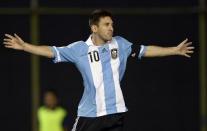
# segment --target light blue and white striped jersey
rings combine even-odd
[[[125,70],[128,56],[132,53],[132,44],[125,39],[119,36],[111,38],[113,39],[102,46],[97,46],[92,43],[91,37],[90,36],[86,42],[82,41],[75,42],[64,47],[56,47],[54,46],[51,48],[54,54],[54,63],[61,62],[70,62],[74,63],[80,72],[83,78],[84,92],[81,100],[78,107],[78,116],[91,117],[95,117],[102,116],[115,113],[126,112],[127,110],[120,85],[120,82],[123,77]],[[140,59],[145,51],[146,47],[142,45],[138,56]]]

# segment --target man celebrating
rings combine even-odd
[[[123,131],[123,126],[124,114],[127,110],[121,89],[120,84],[124,74],[128,57],[131,56],[135,58],[135,59],[143,57],[156,57],[174,55],[179,55],[189,57],[193,51],[194,47],[191,46],[192,42],[188,42],[188,39],[186,39],[175,47],[168,47],[148,46],[132,44],[121,36],[117,36],[113,37],[113,24],[112,15],[110,12],[103,10],[95,10],[91,15],[89,19],[89,23],[90,27],[92,33],[86,41],[79,41],[72,43],[67,46],[63,47],[38,46],[27,43],[22,40],[18,35],[14,34],[14,36],[5,33],[6,38],[4,40],[5,47],[14,49],[21,50],[34,54],[51,58],[56,62],[70,62],[74,63],[80,72],[83,78],[84,88],[84,92],[81,100],[78,107],[78,116],[74,125],[73,131]]]

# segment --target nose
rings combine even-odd
[[[109,28],[111,32],[112,31],[114,30],[112,25],[111,24]]]

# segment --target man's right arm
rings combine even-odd
[[[19,50],[22,50],[26,52],[28,52],[32,54],[38,55],[50,58],[53,58],[54,56],[53,51],[52,53],[51,47],[47,46],[39,46],[30,44],[23,41],[18,35],[14,34],[14,36],[7,34],[5,34],[6,38],[4,39],[4,43],[3,43],[7,49],[8,48]]]

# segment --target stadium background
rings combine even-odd
[[[162,58],[144,58],[140,61],[129,59],[128,65],[122,85],[124,94],[129,111],[127,114],[125,128],[129,131],[203,131],[206,129],[206,51],[206,4],[204,0],[146,0],[112,0],[97,1],[95,0],[86,1],[80,0],[30,0],[1,0],[0,5],[0,35],[3,42],[4,33],[16,33],[28,42],[50,45],[63,46],[79,40],[86,40],[90,33],[88,25],[88,16],[93,9],[100,8],[105,8],[111,11],[114,15],[115,35],[121,35],[133,43],[146,45],[153,44],[163,46],[174,46],[186,38],[190,40],[196,48],[194,53],[191,59],[178,56],[173,56]],[[6,49],[2,44],[0,49],[1,67],[1,92],[1,128],[9,131],[13,130],[20,131],[37,131],[36,110],[42,101],[42,94],[46,88],[55,88],[60,94],[62,103],[67,109],[71,117],[71,126],[72,126],[76,113],[78,103],[81,97],[83,89],[81,76],[75,66],[67,63],[53,64],[51,60],[32,56],[25,52]]]

